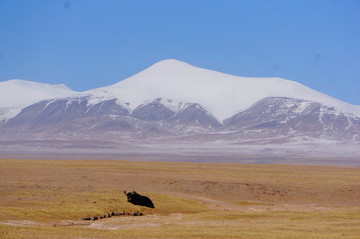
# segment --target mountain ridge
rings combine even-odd
[[[55,85],[19,80],[11,80],[0,83],[0,107],[6,108],[13,107],[12,101],[19,101],[17,108],[24,107],[41,100],[49,98],[54,98],[70,96],[90,96],[93,101],[88,104],[95,104],[103,100],[116,99],[121,104],[125,104],[132,110],[147,101],[151,101],[159,98],[172,100],[177,102],[198,103],[207,109],[220,121],[222,121],[238,112],[245,110],[253,105],[260,100],[267,97],[287,97],[308,100],[320,103],[328,106],[337,108],[343,112],[360,116],[360,106],[350,104],[311,89],[308,87],[296,82],[276,77],[268,77],[264,78],[254,77],[241,77],[196,67],[184,62],[173,59],[167,59],[154,64],[142,71],[130,77],[111,85],[81,92],[74,91],[63,85]],[[35,99],[23,99],[26,92],[22,94],[20,99],[15,97],[19,97],[19,91],[23,92],[27,90],[34,96],[33,89],[26,89],[25,85],[34,85],[38,88],[50,89],[44,97],[39,97]],[[3,86],[11,82],[17,82],[20,89],[9,89]],[[53,92],[55,88],[59,92]]]
[[[158,62],[144,70],[124,80],[112,85],[87,91],[86,93],[92,94],[96,97],[111,98],[117,98],[121,102],[127,101],[132,109],[146,101],[158,98],[170,99],[176,101],[198,103],[209,110],[220,121],[226,119],[238,111],[247,109],[260,100],[267,97],[287,97],[308,100],[318,102],[328,106],[338,108],[342,111],[360,116],[360,106],[352,105],[311,89],[299,83],[292,81],[276,77],[271,78],[247,77],[240,77],[196,67],[186,63],[171,59]]]
[[[75,92],[58,85],[68,96],[41,100],[24,108],[16,116],[0,121],[0,139],[51,139],[84,140],[100,139],[125,142],[151,141],[162,142],[204,142],[221,141],[232,143],[256,142],[260,143],[271,142],[282,143],[312,138],[316,139],[360,143],[360,107],[340,101],[295,82],[279,78],[260,78],[238,77],[196,67],[174,60],[165,60],[154,65],[135,75],[113,85],[82,92]]]

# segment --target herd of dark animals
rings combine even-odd
[[[127,201],[135,205],[138,205],[147,207],[151,208],[155,208],[153,203],[149,197],[141,195],[134,191],[132,192],[128,192],[124,191],[124,193],[127,197]],[[82,218],[82,220],[91,220],[95,221],[96,220],[105,218],[109,218],[113,216],[121,216],[125,215],[130,216],[141,216],[144,214],[141,212],[136,212],[132,213],[124,212],[117,213],[115,212],[111,212],[113,213],[109,213],[103,216],[87,217]]]

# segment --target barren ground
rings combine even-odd
[[[1,159],[0,164],[0,238],[196,238],[340,238],[360,238],[360,168],[340,167],[280,165],[188,163],[127,161],[113,160],[11,160]],[[155,210],[129,204],[122,190],[134,190],[151,198],[155,205]],[[101,216],[109,212],[142,212],[145,216],[120,216],[91,221],[80,220],[84,217]]]

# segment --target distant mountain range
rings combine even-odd
[[[360,143],[360,106],[352,105],[318,92],[298,83],[280,78],[261,78],[239,77],[200,68],[175,60],[164,60],[127,79],[113,85],[83,92],[75,92],[63,85],[50,85],[18,80],[12,80],[0,83],[0,140],[17,139],[52,139],[85,140],[100,139],[125,142],[147,141],[158,142],[191,142],[270,143],[294,142],[309,139],[332,140],[342,142]]]

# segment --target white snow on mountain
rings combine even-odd
[[[123,106],[133,110],[140,105],[160,98],[163,105],[176,111],[180,110],[185,103],[197,103],[204,107],[220,121],[230,117],[236,113],[246,109],[265,97],[283,97],[294,98],[317,102],[329,107],[333,107],[342,112],[360,117],[360,106],[352,105],[311,89],[296,82],[280,78],[270,78],[240,77],[196,67],[177,60],[170,59],[161,61],[134,75],[113,85],[82,92],[76,92],[63,85],[53,85],[20,80],[12,80],[0,82],[0,120],[15,116],[23,108],[40,100],[73,96],[79,97],[84,96],[90,96],[88,104],[94,104],[111,99],[116,99]]]
[[[175,100],[177,102],[198,103],[208,110],[220,121],[224,120],[238,112],[248,108],[258,101],[266,97],[285,97],[301,99],[317,102],[327,106],[334,107],[345,113],[360,116],[360,106],[352,105],[311,89],[296,82],[280,78],[268,78],[240,77],[200,68],[191,65],[177,60],[170,59],[156,63],[143,71],[122,81],[113,85],[88,91],[84,94],[90,94],[95,102],[106,99],[117,98],[120,103],[129,103],[129,107],[133,109],[147,101],[159,98]]]
[[[0,120],[9,118],[14,116],[21,111],[21,109],[32,104],[42,100],[56,98],[72,96],[78,93],[72,90],[63,84],[59,85],[54,85],[34,82],[16,79],[11,80],[0,82]]]

